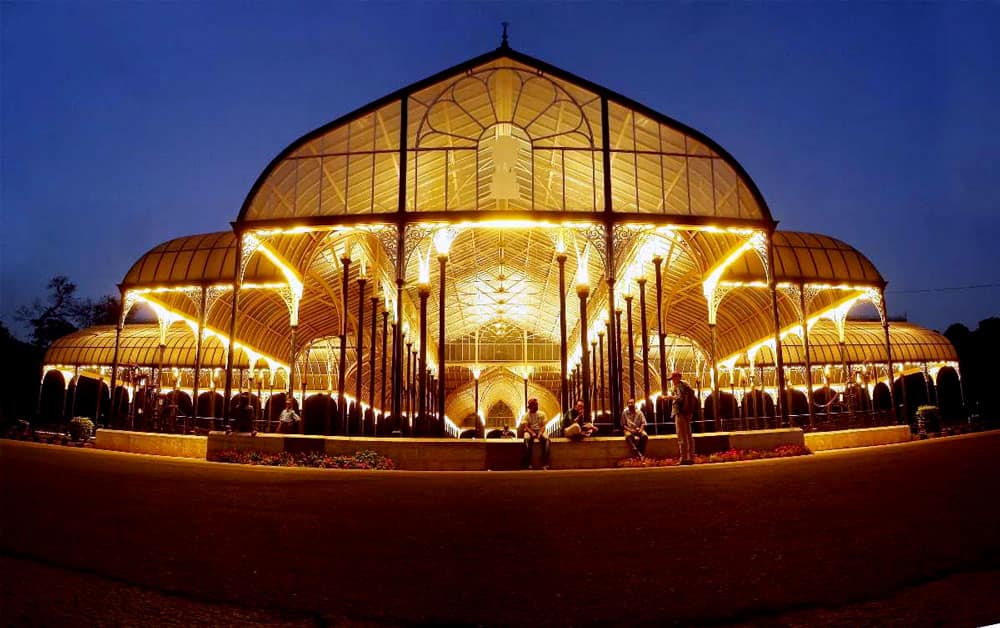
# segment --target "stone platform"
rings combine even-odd
[[[331,455],[349,455],[364,450],[372,450],[392,459],[400,470],[447,471],[519,470],[523,448],[521,440],[479,439],[337,437],[290,434],[248,434],[212,432],[207,436],[192,436],[144,433],[119,430],[98,430],[95,440],[95,448],[118,451],[206,459],[223,450],[256,450],[266,452],[321,452]],[[799,428],[695,434],[696,453],[707,454],[734,449],[773,449],[782,445],[804,445],[814,451],[905,442],[911,439],[908,426],[891,426],[882,428],[806,433]],[[623,437],[597,437],[578,442],[555,436],[551,443],[550,464],[551,469],[613,468],[619,460],[632,454]],[[649,436],[647,455],[656,458],[678,457],[676,436]],[[532,465],[541,466],[540,447],[535,445]]]

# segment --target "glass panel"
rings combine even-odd
[[[713,152],[706,146],[694,138],[688,137],[687,140],[687,149],[690,155],[707,156],[715,156]]]
[[[659,124],[640,114],[636,113],[635,116],[634,133],[635,137],[635,148],[637,151],[660,152]]]
[[[662,185],[662,178],[659,155],[637,154],[636,159],[638,174],[638,185],[639,211],[661,213],[664,206],[664,201]]]
[[[631,153],[612,152],[611,156],[612,172],[612,204],[615,211],[638,211],[636,196],[635,163],[635,155]]]
[[[565,200],[563,196],[563,184],[564,180],[562,152],[553,150],[535,150],[533,154],[534,163],[533,172],[533,208],[541,210],[562,210],[565,206]]]
[[[375,150],[398,150],[399,146],[400,103],[397,101],[380,109],[374,113],[375,125]]]
[[[665,155],[661,157],[662,169],[662,182],[666,204],[666,213],[686,214],[690,213],[688,190],[688,183],[686,157]]]
[[[350,122],[349,135],[349,151],[353,153],[371,151],[374,146],[374,114],[369,114]]]
[[[691,214],[705,216],[711,216],[715,214],[712,183],[712,168],[711,159],[705,158],[688,157],[688,164],[690,178],[689,182],[691,203]]]
[[[343,213],[346,209],[346,181],[348,160],[346,156],[333,156],[323,158],[321,168],[322,172],[320,206],[321,215],[329,215]]]
[[[295,204],[297,215],[313,215],[319,213],[320,167],[320,158],[297,159],[298,175]]]
[[[762,213],[759,208],[758,204],[756,200],[742,180],[738,181],[738,189],[739,215],[742,217],[756,218],[761,217]]]
[[[416,153],[416,194],[414,199],[416,211],[432,211],[444,209],[445,203],[444,195],[445,151],[421,151]]]
[[[448,166],[448,188],[447,209],[456,210],[474,210],[476,206],[476,164],[475,160],[476,150],[453,150],[447,152]]]
[[[350,155],[348,165],[348,180],[347,211],[352,214],[365,213],[371,213],[372,196],[373,154]]]
[[[713,159],[715,191],[716,215],[728,217],[738,217],[739,213],[736,192],[737,177],[735,172],[730,166],[720,159]]]
[[[398,206],[399,157],[397,152],[379,154],[375,155],[375,170],[374,175],[375,181],[373,202],[375,212],[392,212],[397,210]]]
[[[609,102],[609,110],[608,114],[609,126],[609,136],[610,146],[612,150],[625,150],[630,151],[635,150],[635,146],[634,135],[632,125],[632,111],[621,106],[613,102]]]
[[[595,179],[594,158],[600,159],[602,154],[589,151],[583,151],[565,150],[563,154],[563,170],[565,177],[565,205],[568,210],[575,210],[594,211],[601,207],[597,202],[595,195],[595,188],[602,187],[604,183]]]

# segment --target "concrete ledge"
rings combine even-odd
[[[211,431],[207,438],[206,458],[210,460],[214,459],[216,454],[225,450],[247,451],[254,450],[269,453],[279,453],[285,450],[285,441],[286,435],[269,433],[252,436],[248,433],[234,433],[227,434],[222,431]],[[317,451],[322,451],[321,443]]]
[[[881,427],[825,432],[814,432],[805,434],[805,444],[812,451],[818,451],[909,442],[912,437],[909,425]]]
[[[210,432],[206,453],[210,460],[221,450],[256,450],[269,453],[287,452],[321,452],[331,455],[351,455],[359,451],[372,450],[393,460],[397,468],[407,470],[514,470],[520,468],[523,451],[522,440],[408,438],[335,437],[271,434],[226,434],[222,432]],[[607,468],[616,466],[619,459],[629,457],[632,453],[624,438],[616,436],[574,441],[559,437],[551,439],[550,468],[557,469]],[[747,449],[772,449],[780,445],[803,444],[803,435],[800,429],[782,429],[745,432],[695,434],[695,449],[698,454],[709,454],[734,448]],[[650,436],[646,454],[658,458],[678,457],[677,436]],[[532,465],[541,466],[541,448],[536,445],[532,453]]]
[[[785,428],[779,429],[730,432],[729,437],[729,448],[740,449],[771,450],[784,445],[797,445],[802,446],[806,444],[803,432],[798,428]],[[699,453],[714,453],[712,452],[703,452],[696,449]]]
[[[95,448],[113,451],[205,459],[207,452],[207,438],[203,436],[149,433],[118,430],[99,429],[96,433],[94,444]]]

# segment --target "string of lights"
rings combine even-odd
[[[1000,287],[1000,283],[990,283],[986,284],[977,284],[965,286],[945,287],[895,290],[887,290],[886,293],[897,294],[906,294],[927,293],[944,292],[994,288]]]

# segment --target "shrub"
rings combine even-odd
[[[78,442],[87,440],[93,436],[94,432],[94,424],[91,419],[84,417],[74,417],[69,423],[69,431],[72,440]]]
[[[917,408],[916,415],[916,425],[918,433],[925,435],[928,432],[939,432],[941,429],[941,416],[939,406],[931,405],[922,405]]]
[[[288,452],[268,453],[255,450],[240,451],[230,449],[218,452],[211,457],[212,461],[232,463],[271,466],[304,467],[335,469],[357,469],[390,470],[395,468],[394,462],[389,458],[370,450],[359,451],[352,455],[331,456],[317,452],[302,452],[292,453]]]
[[[717,452],[706,455],[695,455],[694,459],[697,464],[716,463],[786,457],[808,455],[812,453],[808,448],[800,445],[783,445],[771,450],[746,450],[732,449],[722,452]],[[675,466],[679,464],[679,458],[664,458],[660,459],[647,457],[642,459],[634,458],[625,458],[618,461],[617,467],[656,467]]]

